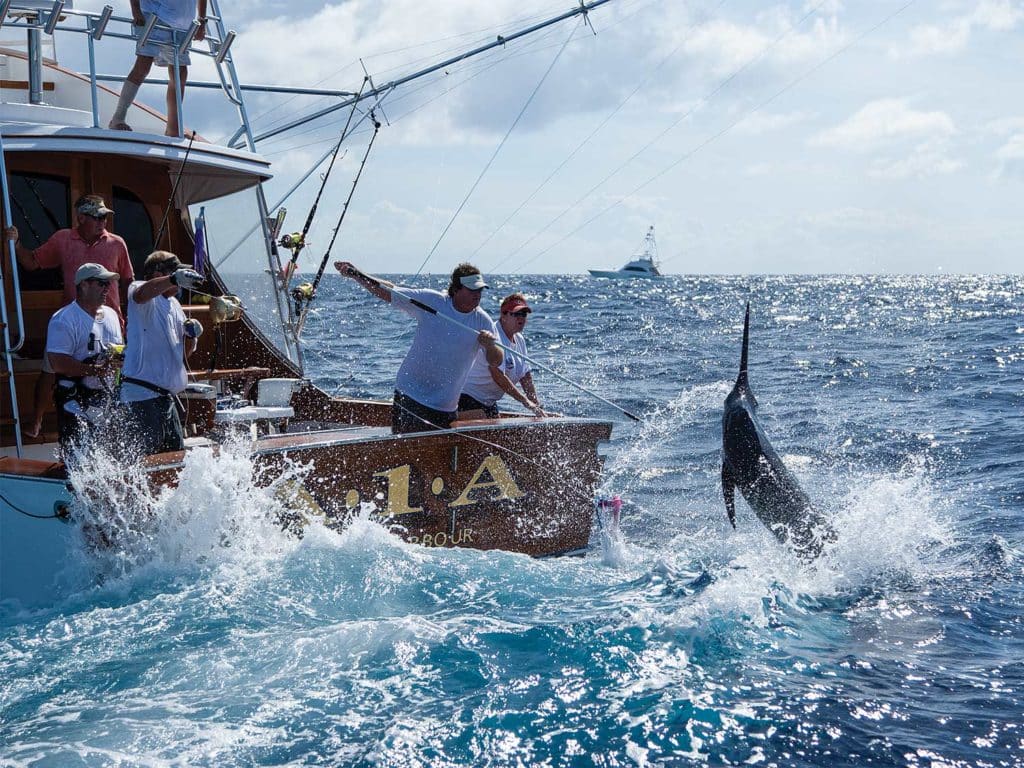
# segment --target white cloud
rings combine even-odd
[[[816,17],[811,21],[782,9],[776,9],[757,18],[754,24],[744,25],[722,20],[710,22],[694,30],[683,45],[683,50],[692,58],[698,59],[711,74],[717,77],[731,75],[744,66],[762,58],[777,65],[814,60],[834,51],[847,39],[836,17]]]
[[[908,42],[890,48],[890,52],[895,58],[954,54],[966,49],[975,30],[995,32],[1010,32],[1024,21],[1024,6],[1017,0],[984,0],[976,5],[969,11],[943,24],[920,25],[911,30]]]
[[[1024,180],[1024,131],[1011,135],[1005,143],[996,151],[995,155],[998,162],[997,177],[1009,177]]]
[[[737,124],[733,130],[735,134],[755,136],[782,130],[807,121],[813,118],[814,114],[804,111],[795,111],[788,113],[773,113],[757,112],[747,117]]]
[[[868,170],[868,175],[874,178],[894,180],[902,180],[912,178],[921,178],[952,173],[962,168],[964,163],[949,156],[945,142],[927,142],[914,148],[907,156],[896,159],[876,159]]]
[[[818,134],[810,140],[811,146],[838,148],[854,151],[868,151],[902,140],[933,140],[952,137],[957,132],[952,119],[943,111],[923,111],[912,109],[903,99],[883,99],[868,103],[842,124]]]

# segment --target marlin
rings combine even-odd
[[[748,383],[748,353],[750,306],[747,302],[739,373],[732,391],[725,400],[722,422],[722,488],[729,521],[735,529],[735,488],[739,488],[744,498],[760,520],[783,544],[789,544],[800,556],[812,559],[819,554],[825,542],[835,540],[835,530],[815,508],[795,478],[785,466],[757,420],[757,401]]]

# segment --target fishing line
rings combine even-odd
[[[299,318],[296,333],[296,337],[301,334],[307,315],[328,262],[329,257],[339,231],[342,225],[353,196],[367,162],[374,143],[378,135],[381,124],[371,111],[370,116],[374,124],[374,131],[366,148],[362,161],[351,186],[330,241],[322,259],[308,294],[302,294],[305,302],[305,307],[299,307]]]
[[[772,95],[711,136],[688,152],[636,187],[630,192],[604,208],[551,245],[521,264],[513,273],[517,273],[526,266],[555,248],[572,236],[594,222],[625,201],[693,156],[702,149],[730,131],[736,126],[771,103],[868,36],[879,29],[916,2],[916,0],[910,0],[902,6],[794,79]]]
[[[171,207],[172,207],[179,185],[191,151],[196,134],[193,130],[189,136],[189,140],[183,160],[176,176],[174,185],[172,187],[171,194],[167,203],[160,226],[155,237],[152,250],[157,250],[159,242],[163,235]]]
[[[441,43],[492,33],[503,28],[522,24],[545,18],[546,13],[539,13],[491,26],[398,48],[367,55],[352,61],[315,82],[312,87],[320,86],[361,61],[367,61]],[[452,45],[434,54],[413,59],[380,71],[380,75],[384,76],[389,72],[412,67],[423,61],[432,61],[439,57],[444,57],[464,47]],[[281,103],[251,118],[250,122],[254,123],[274,113],[303,94],[296,94],[286,99]],[[291,118],[281,118],[270,123],[264,130],[268,130],[285,122]],[[314,100],[311,104],[326,100],[333,97],[321,96]],[[491,38],[479,37],[478,44],[485,42]]]
[[[420,301],[410,298],[401,292],[394,284],[363,272],[350,266],[345,274],[360,276],[370,283],[378,287],[383,288],[400,297],[410,304],[444,321],[475,334],[479,331],[448,316]],[[514,355],[551,374],[579,390],[588,394],[622,413],[632,420],[638,422],[642,422],[641,418],[622,407],[563,375],[544,364],[514,349],[495,341],[494,345],[503,350]]]
[[[530,105],[579,28],[581,21],[573,28],[542,77],[525,103],[479,175],[456,210],[451,219],[415,273],[414,277],[419,275],[440,244],[443,239],[469,200],[471,196],[505,144],[527,109]]]
[[[523,55],[531,55],[536,50],[543,50],[547,47],[530,49],[534,42],[543,42],[551,33],[547,32],[535,41],[531,41],[514,53],[501,56],[497,48],[482,54],[482,58],[463,65],[459,72],[469,71],[471,73],[459,82],[402,114],[400,118],[391,119],[388,123],[394,123],[455,90],[502,63]],[[437,83],[454,76],[447,72],[436,74],[434,78],[425,80],[420,84],[403,89],[402,94],[393,98],[390,103],[394,105],[412,97],[419,93],[432,87]],[[271,138],[265,142],[269,145],[322,130],[323,126],[315,125],[304,130],[294,130],[280,136]],[[302,148],[308,146],[325,143],[327,139],[322,139],[310,144],[292,147],[265,154],[270,155]],[[495,57],[488,61],[487,56]],[[473,72],[474,67],[477,71]]]
[[[299,237],[291,248],[292,252],[289,262],[289,266],[285,268],[284,279],[288,280],[297,263],[298,258],[305,246],[305,241],[315,216],[320,201],[342,145],[345,139],[353,117],[356,112],[360,97],[370,78],[365,75],[359,90],[356,99],[353,103],[342,131],[335,146],[327,169],[322,178],[320,187],[310,209]]]
[[[783,40],[798,29],[805,22],[830,0],[821,0],[797,21],[771,42],[715,86],[711,91],[703,96],[689,109],[667,127],[647,142],[637,151],[609,173],[519,246],[507,254],[500,263],[504,263],[523,250],[541,235],[548,230],[571,211],[577,210],[582,203],[621,171],[698,110],[742,73],[762,59]],[[512,272],[518,272],[542,254],[536,254]],[[563,237],[556,245],[564,241]],[[551,250],[552,246],[542,253]]]
[[[497,228],[489,234],[471,254],[471,259],[501,230],[572,160],[622,109],[680,49],[690,38],[694,31],[710,22],[713,18],[709,17],[690,26],[681,42],[664,57],[647,73],[630,93],[608,114],[596,128],[573,149],[569,154]],[[516,252],[512,252],[487,270],[492,274]],[[718,12],[727,0],[721,0],[713,11]]]

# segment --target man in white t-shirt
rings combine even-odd
[[[191,269],[185,268],[174,254],[166,251],[155,251],[148,256],[143,267],[144,280],[134,282],[129,286],[127,316],[128,340],[122,374],[120,401],[127,405],[132,438],[137,442],[131,447],[143,455],[184,449],[183,429],[177,409],[176,396],[187,386],[186,358],[193,353],[203,329],[196,319],[186,319],[176,295],[180,288],[192,288],[202,283],[203,277]]]
[[[46,358],[56,377],[54,399],[57,407],[59,440],[64,460],[69,461],[75,447],[95,430],[102,416],[102,412],[112,399],[113,371],[111,363],[112,345],[122,344],[120,315],[105,303],[109,290],[116,290],[118,275],[95,263],[84,263],[75,272],[76,300],[57,311],[50,319],[47,331]]]
[[[497,402],[507,393],[537,416],[543,416],[544,412],[540,407],[533,381],[530,364],[526,358],[527,352],[525,339],[522,333],[529,315],[532,311],[522,293],[513,293],[505,298],[500,305],[500,316],[498,324],[499,342],[506,347],[515,349],[516,353],[506,353],[502,366],[489,366],[483,355],[478,353],[462,391],[459,401],[459,411],[482,410],[487,418],[498,418]],[[517,388],[517,384],[522,387],[522,392]]]
[[[364,275],[348,262],[340,261],[334,264],[343,276],[353,279],[371,293],[417,320],[417,329],[413,341],[397,374],[392,413],[392,430],[396,433],[416,432],[449,427],[456,417],[459,397],[478,350],[482,347],[487,360],[491,365],[502,365],[503,351],[496,346],[497,328],[487,313],[479,307],[482,292],[487,285],[479,269],[468,263],[459,264],[453,271],[447,295],[432,289],[416,289],[390,285]],[[457,325],[443,319],[441,315],[456,321]]]

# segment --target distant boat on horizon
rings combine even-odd
[[[656,259],[657,251],[653,224],[648,230],[639,253],[635,254],[633,259],[624,266],[618,270],[598,270],[592,269],[588,270],[592,277],[619,279],[623,278],[634,279],[638,278],[649,279],[656,279],[665,277],[660,273]]]

